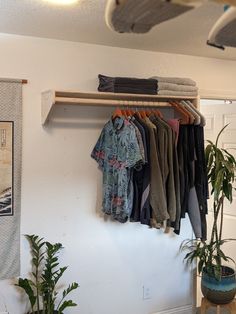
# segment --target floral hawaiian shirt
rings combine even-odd
[[[132,169],[138,162],[142,161],[142,157],[136,136],[135,129],[128,120],[117,116],[115,119],[108,121],[104,127],[98,140],[92,152],[91,157],[97,161],[103,173],[103,203],[102,208],[103,212],[110,215],[115,219],[121,222],[126,222],[130,215],[132,210],[133,198],[132,173]]]

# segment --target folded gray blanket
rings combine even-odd
[[[161,82],[177,84],[183,85],[196,86],[196,82],[191,79],[187,78],[170,77],[162,77],[158,76],[154,76],[150,78],[155,79],[160,83]]]
[[[137,78],[121,77],[109,77],[104,75],[98,74],[99,82],[98,90],[102,92],[126,93],[137,94],[150,94],[154,95],[157,94],[157,81],[154,79],[141,79]]]
[[[166,82],[159,82],[157,83],[158,87],[158,90],[168,90],[173,91],[190,92],[198,92],[198,88],[195,86],[179,84],[170,83]]]
[[[170,96],[170,95],[175,96],[187,96],[194,97],[198,96],[198,92],[197,91],[195,92],[191,91],[193,92],[180,91],[164,90],[158,90],[157,94],[159,95]]]

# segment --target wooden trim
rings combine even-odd
[[[200,89],[199,92],[200,98],[203,99],[207,99],[212,100],[210,99],[217,100],[236,100],[236,91],[230,91],[232,90],[227,91],[223,90],[210,90]]]

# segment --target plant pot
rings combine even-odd
[[[235,271],[231,268],[226,266],[222,266],[222,275],[220,280],[218,280],[214,277],[208,274],[203,270],[202,274],[201,287],[202,294],[211,302],[217,304],[226,304],[231,302],[234,298],[236,294],[236,276]]]

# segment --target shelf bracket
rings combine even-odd
[[[42,93],[41,104],[41,121],[42,125],[44,125],[48,122],[50,114],[52,111],[52,109],[55,104],[55,91],[53,90],[49,90]]]

